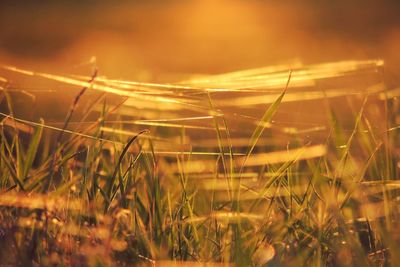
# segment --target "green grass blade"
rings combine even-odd
[[[255,147],[258,141],[266,127],[269,125],[273,117],[277,111],[280,105],[289,85],[291,77],[291,72],[290,70],[288,79],[285,88],[278,98],[275,101],[267,110],[258,124],[251,137],[250,140],[249,144],[248,149],[245,155],[245,158],[241,167],[240,173],[242,173],[243,169],[248,158],[251,154]]]
[[[113,174],[108,182],[108,184],[106,194],[109,197],[107,198],[111,198],[112,194],[113,185],[114,185],[117,175],[117,174],[119,171],[120,166],[125,155],[128,151],[129,148],[133,143],[141,134],[148,133],[148,130],[143,130],[129,140],[127,144],[125,146],[119,158],[114,170]],[[108,203],[107,201],[105,207],[105,212],[108,210],[109,206],[111,203],[112,199],[110,199]]]
[[[22,178],[24,179],[27,177],[28,173],[32,166],[33,162],[36,157],[36,156],[41,139],[43,128],[43,127],[44,126],[39,126],[36,130],[34,135],[30,141],[30,144],[26,154]],[[41,118],[40,122],[42,125],[45,123],[44,122]]]

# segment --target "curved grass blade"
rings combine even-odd
[[[278,98],[275,101],[267,110],[264,114],[258,125],[251,136],[249,146],[239,173],[242,173],[243,169],[248,158],[250,156],[256,145],[258,140],[261,136],[265,128],[269,125],[279,106],[286,92],[290,82],[292,72],[290,70],[287,82],[285,88]]]
[[[150,132],[147,130],[143,130],[129,140],[127,144],[125,146],[120,156],[116,165],[112,176],[108,183],[106,195],[110,200],[108,201],[106,201],[105,208],[105,212],[108,210],[109,206],[111,203],[111,199],[110,198],[112,194],[112,191],[113,185],[115,182],[117,174],[119,170],[119,168],[125,155],[128,151],[129,147],[133,144],[133,142],[142,134]]]
[[[239,178],[236,185],[240,185],[241,179],[240,177],[246,164],[246,162],[254,149],[265,128],[269,125],[279,106],[286,92],[290,82],[292,71],[290,71],[286,85],[282,93],[276,100],[267,110],[264,114],[258,125],[254,131],[250,139],[250,144],[246,153],[239,172]],[[237,186],[237,190],[235,190],[235,196],[234,198],[236,201],[233,206],[233,210],[238,210],[238,203],[240,199],[240,186]]]

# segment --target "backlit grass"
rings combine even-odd
[[[4,66],[0,76],[1,100],[4,107],[1,113],[0,166],[0,263],[5,266],[20,265],[103,266],[114,265],[173,266],[178,265],[297,266],[396,266],[399,256],[398,206],[400,184],[398,180],[399,159],[398,142],[398,89],[387,88],[384,82],[383,61],[343,61],[341,62],[308,66],[299,65],[262,68],[206,77],[193,77],[185,81],[167,84],[145,83],[108,79],[95,72],[92,76],[57,75]],[[77,89],[75,98],[68,101],[65,119],[47,121],[45,117],[37,120],[27,119],[19,109],[30,109],[14,103],[25,94],[35,103],[35,89],[14,90],[14,84],[7,75],[26,75],[34,81],[44,79]]]

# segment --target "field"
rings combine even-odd
[[[60,0],[25,1],[1,0],[0,5],[0,266],[322,266],[399,266],[400,258],[400,131],[400,2],[396,0],[307,1],[229,0],[74,1]]]
[[[39,72],[2,64],[0,79],[1,98],[0,181],[0,261],[2,266],[111,266],[395,266],[400,259],[399,212],[399,115],[398,88],[386,86],[383,60],[364,60],[305,65],[301,63],[260,68],[207,76],[193,76],[175,83],[147,83],[113,79],[102,76],[93,61],[91,77]],[[32,108],[40,112],[44,96],[47,102],[55,101],[53,109],[42,112],[49,121],[33,116]],[[61,89],[71,99],[69,104],[59,102]]]

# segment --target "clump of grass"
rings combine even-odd
[[[288,71],[268,68],[251,70],[173,84],[151,84],[112,80],[101,77],[71,77],[29,72],[31,74],[83,87],[74,99],[79,99],[88,88],[99,90],[100,94],[88,100],[83,112],[78,109],[78,101],[74,101],[66,120],[58,127],[42,120],[35,122],[16,117],[13,111],[13,98],[8,89],[13,85],[4,81],[2,86],[8,111],[2,113],[0,148],[0,262],[4,265],[45,265],[88,266],[115,265],[174,266],[184,262],[188,265],[291,266],[396,266],[399,255],[399,237],[397,227],[399,190],[397,141],[398,135],[390,117],[399,113],[394,90],[388,91],[380,85],[368,86],[365,94],[348,95],[342,87],[320,93],[304,90],[303,85],[360,74],[371,75],[383,62],[366,61],[331,64],[293,69],[288,79]],[[324,125],[307,125],[304,129],[279,125],[279,114],[285,102],[307,101],[321,97],[326,100],[325,110],[328,122]],[[220,92],[250,96],[261,93],[260,99],[275,99],[266,103],[264,115],[253,121],[253,115],[239,114],[240,105],[235,112],[225,109],[228,102]],[[368,108],[378,104],[386,111],[384,129],[373,124]],[[343,119],[329,100],[333,97],[347,99],[350,110]],[[244,105],[260,110],[253,98],[245,98]],[[107,92],[123,96],[123,101],[107,98]],[[75,112],[83,114],[80,120],[72,120]],[[87,119],[94,113],[98,119],[94,121]],[[304,101],[299,93],[290,90],[302,90]],[[135,106],[136,115],[130,115]],[[201,142],[206,135],[208,142]],[[17,68],[5,68],[20,72]]]

